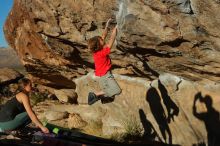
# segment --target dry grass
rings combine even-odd
[[[115,133],[111,135],[110,139],[115,140],[113,141],[125,142],[129,142],[136,141],[141,139],[143,135],[143,129],[140,124],[136,119],[128,119],[128,120],[124,122],[125,133]]]
[[[31,94],[30,97],[31,105],[33,106],[40,102],[42,102],[46,100],[47,98],[47,94],[42,93],[38,92],[35,92]]]

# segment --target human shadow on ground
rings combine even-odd
[[[202,92],[198,92],[195,96],[194,98],[193,107],[193,115],[198,119],[204,122],[207,132],[208,146],[219,146],[220,144],[220,113],[212,106],[213,102],[211,96],[207,95],[204,98],[201,93]],[[204,103],[206,107],[207,111],[205,112],[200,112],[202,113],[197,112],[196,103],[198,100],[200,103]]]
[[[168,94],[168,92],[164,85],[162,84],[160,80],[158,80],[158,87],[160,91],[162,99],[163,99],[163,102],[166,107],[168,115],[167,118],[168,123],[170,123],[172,118],[173,122],[174,120],[174,116],[178,116],[179,112],[179,109],[177,105],[173,102],[171,98]]]
[[[160,141],[158,142],[162,142],[162,141],[159,136],[152,124],[149,120],[148,120],[146,115],[142,109],[139,109],[139,114],[141,122],[143,126],[144,130],[143,138],[148,140],[153,141],[157,139]]]
[[[149,104],[151,111],[158,125],[164,140],[167,142],[167,137],[168,139],[168,144],[172,144],[172,136],[167,120],[165,113],[165,112],[162,105],[160,96],[156,89],[157,88],[152,87],[151,86],[147,92],[146,96],[146,100]],[[166,134],[166,132],[168,134],[168,138]]]

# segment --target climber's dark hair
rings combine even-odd
[[[102,49],[101,47],[100,49],[100,43],[99,39],[101,39],[101,37],[99,36],[95,36],[93,37],[88,40],[88,49],[93,53],[94,53]]]
[[[18,90],[19,92],[23,92],[25,87],[26,86],[31,83],[31,80],[27,78],[23,78],[19,80],[18,83]]]

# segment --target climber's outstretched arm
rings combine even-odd
[[[117,26],[115,26],[112,31],[112,33],[109,41],[106,45],[107,47],[112,48],[113,45],[117,34]]]
[[[105,41],[106,37],[107,37],[109,24],[111,20],[111,18],[109,19],[108,20],[105,27],[104,32],[103,31],[101,38],[102,36],[103,41]]]

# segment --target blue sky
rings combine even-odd
[[[6,41],[5,40],[3,30],[4,23],[7,17],[8,13],[9,13],[11,8],[12,8],[13,2],[13,0],[1,0],[0,3],[0,47],[7,47],[8,45]]]

